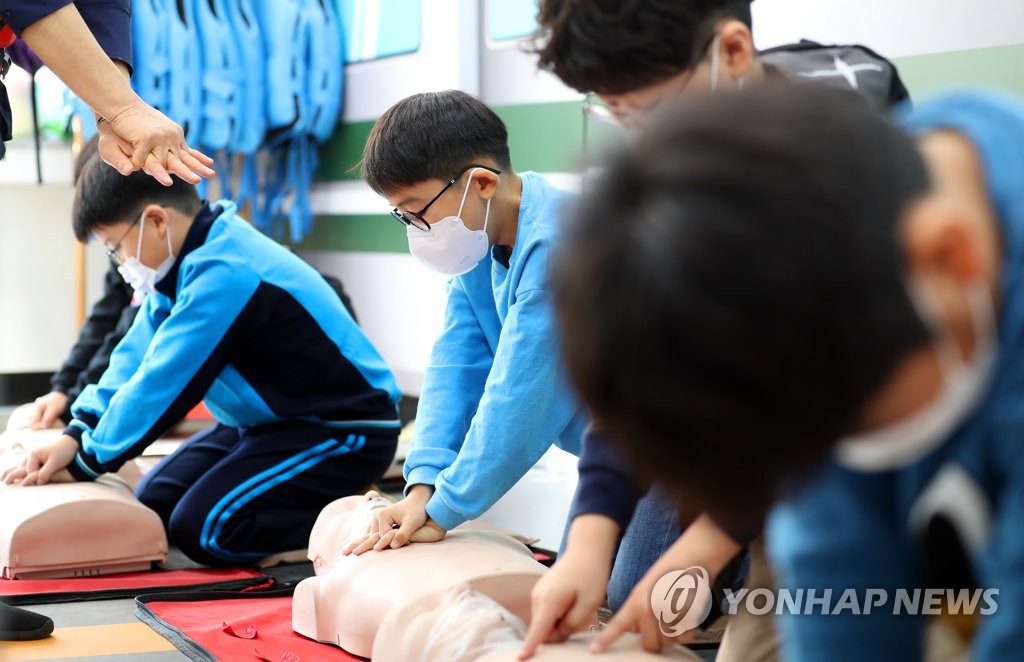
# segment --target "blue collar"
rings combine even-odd
[[[212,206],[206,202],[194,218],[173,265],[171,269],[155,286],[156,290],[173,300],[176,296],[178,276],[181,263],[187,255],[205,243],[213,224],[224,210],[219,204]]]

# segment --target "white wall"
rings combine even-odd
[[[757,0],[752,5],[755,39],[759,48],[766,48],[806,38],[825,43],[858,43],[871,47],[889,58],[1018,44],[1024,41],[1024,2],[1016,0]]]
[[[399,100],[414,93],[452,89],[459,89],[476,94],[479,86],[479,64],[477,44],[480,27],[480,6],[483,0],[423,0],[422,23],[423,30],[420,49],[414,53],[349,65],[346,70],[343,116],[345,122],[374,119]]]
[[[393,371],[404,393],[418,396],[421,388],[423,368],[426,364],[434,341],[442,328],[446,297],[446,277],[424,267],[408,254],[305,251],[301,255],[322,272],[336,276],[342,281],[352,300],[360,325],[381,353]]]
[[[74,240],[70,226],[71,188],[68,183],[43,185],[2,183],[0,187],[0,331],[0,373],[31,372],[48,372],[58,368],[77,336],[74,301]],[[87,253],[89,305],[99,296],[107,261],[101,249],[92,245]],[[70,165],[70,151],[65,154]]]

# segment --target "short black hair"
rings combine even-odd
[[[538,17],[541,30],[537,37],[535,50],[539,57],[539,65],[578,91],[605,94],[623,94],[657,83],[692,66],[713,35],[715,24],[722,19],[734,18],[752,27],[750,0],[541,0]]]
[[[73,184],[77,184],[82,172],[89,161],[94,158],[98,158],[98,142],[99,134],[95,134],[89,141],[85,142],[76,156],[73,167]]]
[[[835,441],[853,430],[867,403],[908,353],[928,342],[928,333],[905,290],[905,260],[898,227],[904,211],[930,189],[925,165],[912,140],[849,93],[765,83],[743,92],[693,99],[676,107],[613,164],[567,224],[552,276],[567,367],[582,398],[640,468],[702,504],[731,512],[765,507],[778,490],[824,460]]]
[[[134,220],[148,204],[157,204],[173,208],[185,214],[195,214],[202,205],[195,186],[176,177],[172,177],[172,186],[165,186],[141,170],[132,173],[126,176],[107,164],[97,155],[86,162],[78,178],[73,201],[72,224],[75,237],[81,242],[86,242],[92,233],[98,228],[121,222]]]
[[[503,172],[511,169],[507,128],[498,115],[478,97],[457,90],[415,94],[403,99],[390,108],[377,120],[365,144],[361,163],[362,175],[372,189],[380,194],[387,194],[400,187],[412,186],[433,179],[448,180],[466,166],[483,157],[490,157]]]

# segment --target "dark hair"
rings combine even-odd
[[[185,214],[195,214],[202,205],[194,185],[173,176],[172,186],[165,186],[141,170],[125,176],[107,164],[98,155],[85,162],[77,181],[72,210],[72,224],[75,237],[84,243],[97,228],[135,219],[148,204],[157,204],[173,208]]]
[[[538,17],[541,28],[535,49],[539,57],[539,67],[551,72],[568,85],[581,92],[622,94],[659,82],[692,66],[713,35],[715,25],[720,19],[735,18],[751,27],[750,0],[541,0]]]
[[[867,108],[853,94],[765,83],[745,92],[696,99],[675,108],[629,152],[620,156],[568,224],[552,274],[567,366],[582,397],[638,466],[699,502],[734,512],[765,505],[778,488],[824,460],[833,442],[851,431],[864,407],[906,354],[929,338],[905,291],[905,262],[897,225],[905,209],[930,187],[924,164],[911,139]]]
[[[503,172],[511,169],[507,129],[495,112],[478,98],[458,90],[414,94],[395,104],[380,117],[371,131],[364,148],[361,164],[363,177],[374,191],[386,194],[400,187],[415,185],[431,179],[448,180],[464,167],[483,157],[490,157]]]
[[[98,142],[99,134],[95,134],[90,140],[83,144],[78,154],[76,155],[73,167],[73,183],[76,185],[82,172],[91,159],[98,158]]]

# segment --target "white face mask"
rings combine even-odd
[[[457,215],[446,217],[437,223],[431,224],[429,232],[411,225],[407,226],[407,237],[411,254],[427,267],[448,275],[456,276],[468,273],[485,257],[489,248],[489,241],[486,233],[491,199],[487,199],[484,226],[483,230],[469,230],[461,219],[462,212],[473,176],[478,169],[472,169],[469,175]]]
[[[155,269],[143,264],[137,259],[141,252],[145,219],[144,211],[139,222],[139,235],[136,254],[128,259],[118,267],[118,271],[122,277],[133,289],[138,295],[145,295],[155,291],[155,285],[166,276],[174,264],[175,260],[172,247],[170,226],[168,226],[166,235],[167,239],[168,257]]]
[[[935,348],[944,380],[942,390],[934,400],[909,417],[879,429],[848,437],[840,441],[835,453],[835,459],[841,465],[856,471],[875,472],[900,468],[921,459],[946,441],[977,406],[985,392],[997,353],[997,344],[994,309],[987,287],[981,282],[971,285],[967,293],[975,337],[974,357],[970,365],[965,361],[951,333],[938,325],[921,300],[920,292],[911,287],[912,298],[923,320],[930,326],[937,341]]]

